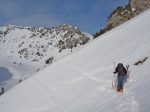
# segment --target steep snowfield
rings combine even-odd
[[[11,57],[11,58],[23,60],[28,61],[32,63],[36,66],[40,68],[46,66],[45,61],[50,58],[53,57],[53,61],[55,61],[61,58],[65,55],[69,54],[71,51],[71,49],[76,48],[88,42],[89,38],[82,33],[79,28],[66,24],[60,26],[52,28],[41,28],[23,27],[19,26],[11,25],[0,27],[0,52],[3,57]]]
[[[150,82],[150,68],[150,59],[146,60],[143,64],[136,66],[133,64],[139,60],[150,56],[150,15],[150,10],[147,11],[138,16],[130,21],[120,26],[89,43],[82,49],[53,64],[47,68],[39,72],[35,75],[29,79],[20,84],[0,97],[0,111],[3,112],[149,112],[150,108],[149,106],[150,104],[150,92],[149,88]],[[114,89],[113,90],[111,86],[113,75],[114,65],[113,67],[114,62],[122,62],[130,65],[130,78],[125,86],[125,92],[121,94],[116,93]]]
[[[88,40],[92,40],[92,36],[89,37],[82,33],[79,28],[72,26],[68,24],[65,24],[60,26],[51,28],[29,27],[24,27],[12,25],[9,25],[0,27],[0,88],[3,87],[7,90],[19,83],[20,80],[24,80],[28,78],[33,74],[44,68],[50,64],[64,57],[69,54],[73,51],[73,52],[81,48]]]

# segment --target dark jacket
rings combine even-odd
[[[118,73],[118,78],[119,76],[123,76],[127,75],[127,71],[125,67],[122,65],[121,66],[117,66],[114,72],[114,73]]]

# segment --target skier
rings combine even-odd
[[[124,80],[125,80],[127,75],[127,71],[125,67],[124,67],[122,63],[118,63],[118,64],[114,72],[113,71],[114,74],[118,73],[118,77],[117,80],[118,78],[117,91],[119,92],[123,92],[123,88]]]

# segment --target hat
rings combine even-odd
[[[122,63],[118,63],[118,67],[122,67],[124,65]]]

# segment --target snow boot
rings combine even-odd
[[[123,91],[123,89],[119,89],[118,87],[117,92],[122,93]]]
[[[120,92],[120,90],[121,89],[117,88],[117,92]]]
[[[120,89],[121,94],[123,91],[123,89]]]

